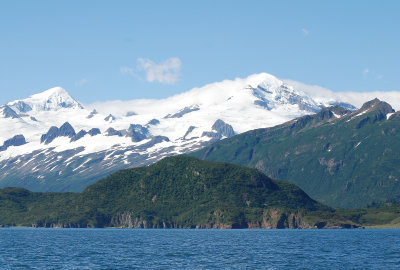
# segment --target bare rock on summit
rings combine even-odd
[[[89,130],[88,133],[89,134],[92,136],[94,136],[100,134],[101,134],[100,129],[98,128],[93,128]]]
[[[59,132],[58,136],[72,137],[76,135],[75,131],[71,125],[67,122],[66,122],[59,128]]]
[[[20,134],[13,137],[12,138],[5,141],[1,147],[0,145],[0,151],[5,151],[8,147],[13,146],[18,146],[23,145],[27,143],[24,136]]]
[[[137,124],[131,124],[128,129],[127,132],[127,136],[132,138],[133,143],[134,142],[138,142],[143,140],[149,137],[150,135],[150,134],[149,130],[141,125]]]
[[[76,135],[71,138],[71,142],[76,141],[84,137],[87,133],[88,132],[84,130],[80,130]]]
[[[76,135],[71,138],[71,142],[76,141],[82,138],[87,134],[91,135],[89,136],[94,136],[99,134],[101,133],[99,128],[93,128],[88,131],[84,130],[80,130]]]
[[[228,124],[223,121],[224,120],[219,119],[213,124],[212,129],[216,131],[223,136],[227,137],[231,137],[231,136],[235,135],[235,133],[231,125]]]
[[[105,131],[106,136],[117,136],[122,137],[123,135],[121,131],[118,131],[111,127],[109,128]]]
[[[41,143],[49,144],[50,143],[56,138],[59,137],[67,137],[72,138],[76,135],[75,131],[71,125],[67,122],[65,122],[60,128],[53,126],[49,129],[47,133],[42,135],[41,138]]]
[[[103,119],[106,121],[111,121],[116,120],[116,117],[111,114],[108,115],[108,116]]]
[[[146,124],[149,125],[156,125],[160,124],[160,121],[157,119],[153,119],[151,120]]]
[[[212,129],[214,131],[206,131],[202,133],[202,136],[206,136],[211,138],[215,140],[221,139],[223,137],[230,137],[234,135],[235,135],[235,133],[231,125],[228,124],[223,121],[224,120],[219,119],[213,124]]]

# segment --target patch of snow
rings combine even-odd
[[[360,116],[368,112],[370,110],[368,109],[366,110],[365,110],[355,116],[356,117]]]
[[[77,167],[72,170],[75,171],[85,166],[85,164],[92,160],[93,159],[89,158]]]
[[[357,114],[357,115],[351,117],[350,119],[346,120],[346,122],[349,122],[354,119],[368,112],[369,110],[368,109],[363,111],[362,112]]]

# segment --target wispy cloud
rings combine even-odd
[[[297,90],[304,93],[320,104],[323,104],[327,106],[332,102],[336,101],[349,103],[359,108],[366,102],[376,98],[389,103],[396,110],[400,110],[400,91],[385,91],[363,92],[336,92],[326,88],[316,85],[311,85],[288,79],[282,80],[289,85],[293,86]],[[148,114],[155,107],[157,107],[157,114],[162,117],[177,108],[176,102],[171,102],[172,100],[176,101],[181,99],[178,97],[163,99],[143,99],[122,101],[120,100],[116,100],[97,102],[89,104],[84,104],[87,109],[95,109],[101,113],[107,115],[111,113],[118,116],[123,116],[134,108],[134,111],[139,114]],[[210,85],[204,86],[204,90],[214,86]],[[195,88],[197,93],[202,87]],[[222,86],[217,82],[218,88]]]
[[[153,61],[149,59],[140,58],[137,60],[138,64],[136,69],[128,67],[121,67],[119,71],[123,74],[127,74],[135,77],[139,75],[139,73],[144,72],[145,80],[150,83],[155,82],[163,83],[168,84],[173,84],[179,81],[180,76],[181,64],[181,59],[174,57],[166,60],[158,64]]]
[[[365,68],[362,73],[363,77],[366,79],[374,79],[378,81],[386,82],[383,75],[378,73],[373,70],[372,70],[369,68]]]
[[[74,84],[77,86],[82,86],[88,83],[90,81],[88,79],[84,78],[81,79]]]
[[[179,58],[170,58],[159,64],[155,63],[149,59],[138,58],[138,70],[143,70],[146,74],[146,80],[149,82],[157,82],[169,84],[174,84],[179,80],[180,74],[181,62]]]
[[[122,67],[121,66],[120,71],[122,74],[126,74],[134,76],[135,74],[134,69],[132,68],[126,67]]]
[[[288,84],[294,86],[296,89],[301,91],[312,97],[314,100],[323,104],[332,101],[339,101],[349,103],[357,107],[361,107],[364,103],[375,98],[377,98],[390,104],[396,110],[400,110],[400,91],[384,91],[362,92],[347,91],[345,92],[336,92],[326,88],[320,86],[314,85],[310,85],[299,82],[293,80],[285,79],[284,81]]]
[[[304,28],[301,29],[301,30],[304,36],[308,36],[310,33],[308,29]]]

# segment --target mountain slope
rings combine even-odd
[[[364,104],[359,110],[352,112],[340,107],[329,107],[316,114],[302,117],[272,128],[253,130],[222,141],[201,150],[193,155],[201,158],[216,161],[225,161],[256,168],[274,178],[291,181],[297,185],[313,198],[328,205],[352,208],[365,206],[374,201],[382,201],[400,197],[400,169],[399,165],[400,139],[400,113],[394,112],[390,105],[376,99]]]
[[[88,185],[117,170],[150,164],[164,157],[188,152],[199,149],[221,139],[256,128],[273,126],[297,117],[319,111],[322,105],[289,85],[269,74],[261,73],[244,78],[210,84],[163,100],[136,100],[128,102],[123,106],[119,102],[113,107],[86,108],[73,98],[62,88],[56,87],[22,100],[11,102],[0,108],[0,139],[7,147],[0,148],[0,187],[14,186],[27,188],[36,191],[81,191]],[[25,140],[20,137],[19,143],[10,144],[20,134]]]
[[[355,224],[345,219],[335,218],[334,210],[318,203],[308,197],[301,189],[290,183],[272,180],[256,170],[230,164],[202,161],[191,157],[178,156],[165,159],[151,166],[120,171],[88,187],[81,193],[33,193],[23,189],[11,188],[0,190],[0,200],[5,203],[0,204],[0,225],[16,225],[54,227],[103,227],[107,226],[122,227],[153,228],[301,228],[328,227],[351,227]],[[322,213],[329,217],[329,225],[326,218],[317,218]],[[307,218],[314,219],[314,223],[306,222]]]

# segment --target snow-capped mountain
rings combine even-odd
[[[317,112],[323,105],[279,79],[267,73],[261,73],[242,79],[228,80],[207,85],[166,99],[156,100],[136,100],[124,102],[112,102],[104,106],[93,104],[83,106],[60,87],[56,87],[22,100],[10,102],[0,108],[0,142],[4,142],[0,149],[0,187],[11,186],[21,186],[32,190],[77,191],[111,173],[120,169],[149,164],[167,156],[183,153],[198,149],[218,140],[253,129],[273,126],[303,115]]]
[[[30,111],[43,111],[58,110],[64,108],[84,108],[79,103],[70,96],[66,90],[60,87],[55,87],[41,93],[33,95],[26,99],[22,100],[17,100],[6,104],[15,111],[19,113],[26,113]]]

